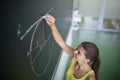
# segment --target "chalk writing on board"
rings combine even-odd
[[[46,72],[51,61],[52,56],[50,56],[43,70],[42,69],[39,73],[37,72],[36,71],[34,65],[40,55],[44,55],[42,53],[42,51],[47,45],[50,41],[51,37],[51,34],[48,35],[46,39],[43,39],[43,41],[40,45],[39,42],[39,40],[36,40],[36,45],[37,46],[33,47],[33,44],[36,32],[40,24],[44,19],[46,14],[47,14],[51,11],[53,10],[53,8],[49,10],[45,15],[40,18],[30,26],[20,38],[22,40],[28,35],[30,31],[34,28],[33,32],[31,36],[30,45],[28,53],[27,51],[27,56],[28,56],[30,60],[31,66],[33,72],[36,76],[40,76],[41,78],[42,74],[43,76],[45,72]],[[21,27],[20,23],[18,26],[17,35],[19,37],[21,33],[20,29]],[[32,55],[35,53],[34,58]],[[44,30],[43,33],[44,34],[45,34]],[[43,28],[45,27],[44,25]]]

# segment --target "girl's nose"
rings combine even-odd
[[[73,56],[76,60],[77,58],[77,54],[74,53]]]
[[[74,52],[74,58],[77,58],[78,51],[76,49]]]

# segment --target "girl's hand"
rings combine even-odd
[[[44,15],[46,16],[45,19],[47,24],[51,27],[55,25],[55,19],[52,15],[46,14],[48,15]]]

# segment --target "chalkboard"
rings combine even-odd
[[[63,0],[58,1],[50,0],[52,1],[46,0],[20,0],[14,1],[16,0],[10,1],[9,0],[5,2],[2,2],[1,18],[2,22],[1,26],[2,38],[2,45],[1,62],[1,75],[4,80],[51,80],[54,75],[57,62],[59,62],[59,60],[61,49],[55,42],[51,33],[50,29],[47,24],[46,24],[44,19],[43,19],[39,22],[35,22],[38,20],[51,9],[54,8],[50,13],[51,14],[56,18],[56,24],[58,29],[63,37],[64,41],[65,40],[71,24],[72,10],[72,0],[67,1]],[[31,25],[35,26],[30,29]],[[28,31],[26,35],[26,33],[27,29]],[[34,37],[33,35],[34,33]]]

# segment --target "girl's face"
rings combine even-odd
[[[77,48],[74,52],[75,57],[79,64],[81,65],[85,63],[88,63],[88,59],[86,59],[85,53],[86,53],[85,49],[82,47],[78,47],[80,48]]]

